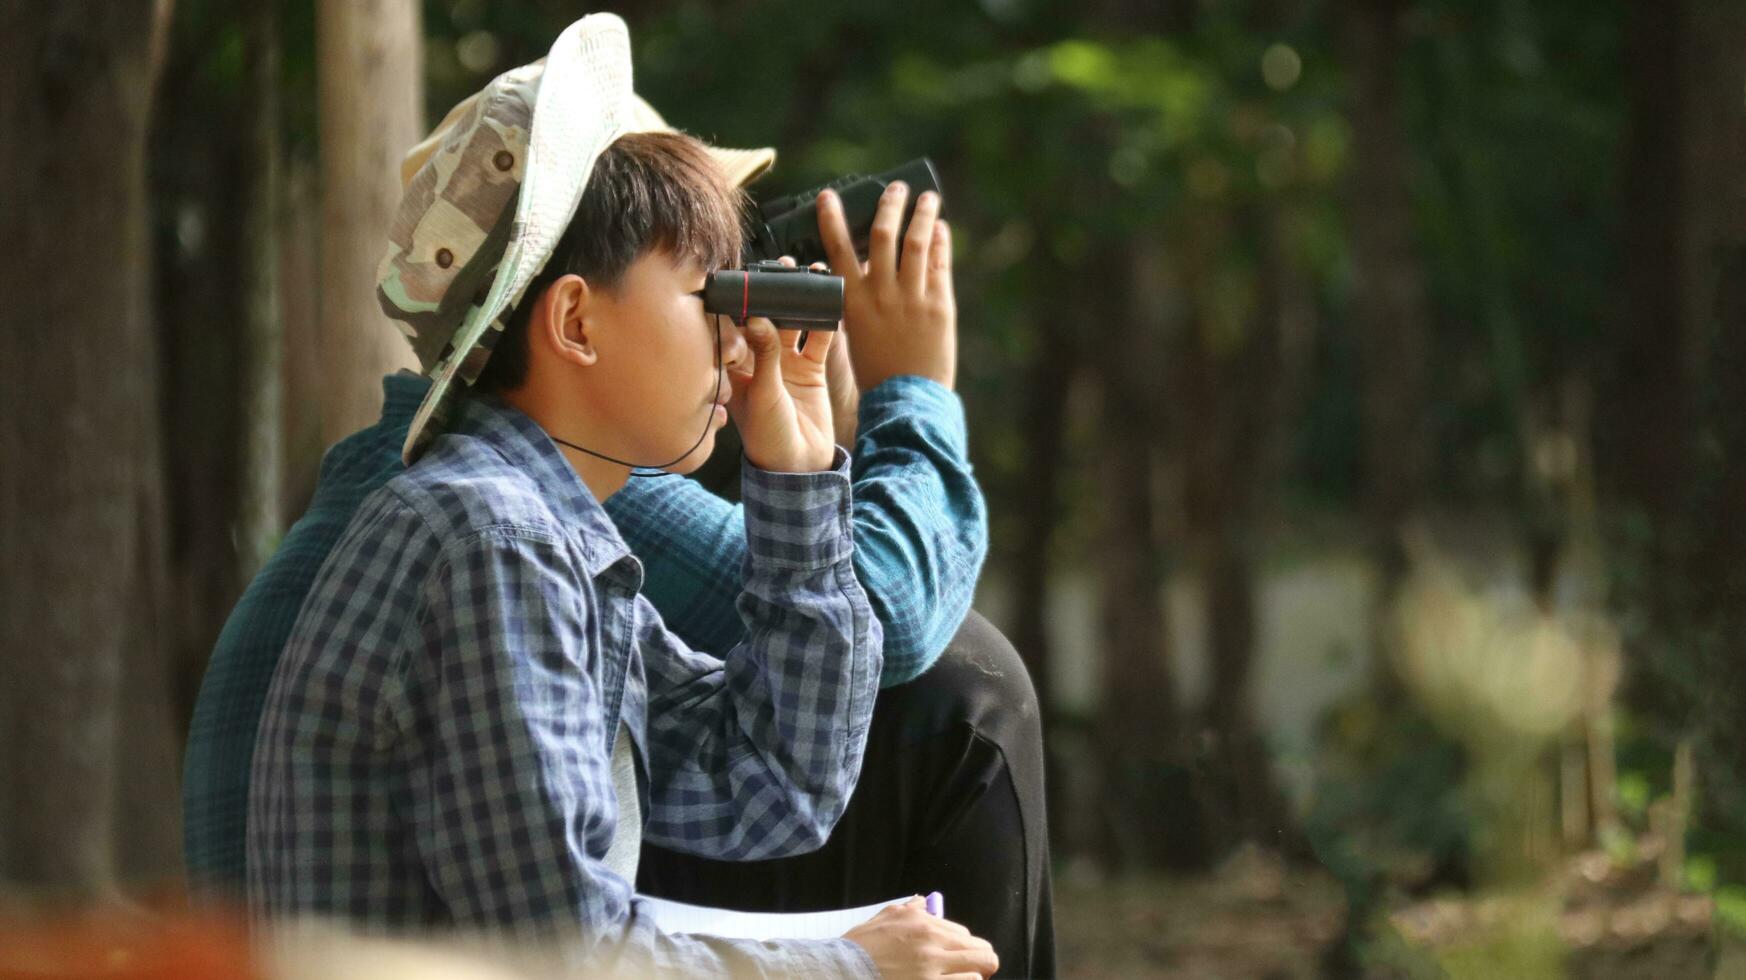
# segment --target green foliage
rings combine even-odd
[[[1717,891],[1715,895],[1715,918],[1719,924],[1738,936],[1746,937],[1746,886],[1728,886]]]
[[[1384,706],[1365,694],[1336,707],[1324,721],[1320,742],[1323,751],[1305,830],[1319,861],[1341,880],[1358,915],[1377,908],[1384,891],[1392,887],[1458,884],[1466,879],[1474,818],[1462,789],[1467,763],[1463,749],[1442,734],[1421,714],[1404,705]]]
[[[1616,785],[1617,800],[1621,815],[1639,822],[1644,818],[1651,799],[1651,792],[1648,780],[1644,774],[1637,772],[1626,772],[1619,775]]]

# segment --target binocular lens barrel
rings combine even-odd
[[[812,330],[835,330],[843,317],[843,278],[798,268],[779,271],[753,268],[717,271],[708,276],[702,293],[706,312],[730,316],[735,323],[743,325],[748,317],[765,317],[784,327]]]

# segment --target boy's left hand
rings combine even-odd
[[[827,383],[826,363],[834,331],[811,331],[803,351],[799,346],[802,330],[779,330],[766,318],[751,318],[744,329],[752,354],[750,375],[730,374],[734,390],[727,407],[738,428],[747,459],[755,466],[770,472],[815,472],[830,468],[835,454],[832,406]],[[792,258],[783,257],[783,264],[793,265]]]

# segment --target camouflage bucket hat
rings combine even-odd
[[[378,268],[378,302],[411,342],[432,387],[415,415],[402,456],[409,465],[448,424],[461,389],[477,379],[512,310],[545,264],[574,215],[596,159],[614,140],[628,133],[672,131],[657,112],[633,93],[628,28],[615,14],[593,14],[574,23],[561,34],[544,60],[508,71],[450,111],[426,139],[409,150],[402,164],[403,196],[390,228],[390,244]],[[736,185],[750,182],[773,165],[772,149],[734,150],[711,147],[709,152]]]

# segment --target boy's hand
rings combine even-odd
[[[854,447],[856,442],[860,393],[854,374],[848,339],[841,331],[840,326],[835,334],[826,361],[827,383],[831,400],[837,444],[844,447]],[[817,263],[814,268],[825,269],[824,263]]]
[[[940,197],[930,190],[918,199],[906,236],[900,244],[898,234],[909,187],[898,181],[887,188],[879,203],[869,237],[869,256],[865,265],[857,261],[840,202],[833,190],[822,191],[818,199],[820,233],[834,273],[845,280],[845,330],[853,334],[851,356],[856,381],[864,393],[892,376],[910,374],[931,378],[949,388],[955,384],[956,354],[956,310],[952,278],[950,226],[938,219]]]
[[[844,937],[860,945],[874,962],[884,980],[904,980],[976,975],[986,979],[998,969],[998,958],[989,943],[973,935],[962,925],[927,913],[923,899],[917,898],[907,903],[887,907],[867,922],[846,933]]]
[[[750,318],[744,330],[751,351],[750,374],[730,373],[733,392],[727,407],[740,432],[744,452],[751,464],[770,472],[814,472],[830,468],[835,452],[832,411],[826,377],[826,363],[833,331],[813,331],[803,350],[797,349],[802,330],[779,330],[765,318]],[[784,256],[782,263],[793,266],[793,260]]]

